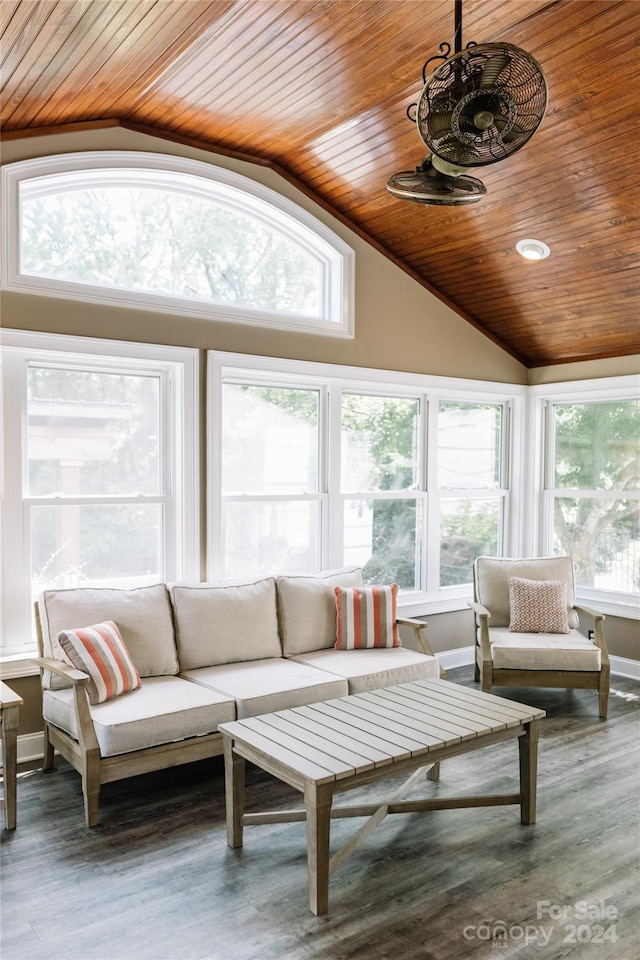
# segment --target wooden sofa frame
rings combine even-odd
[[[106,757],[101,756],[85,690],[89,678],[85,673],[58,660],[45,657],[39,609],[36,602],[35,617],[39,657],[33,660],[41,669],[41,680],[45,669],[69,682],[72,688],[78,740],[44,719],[44,770],[53,770],[55,749],[81,775],[86,826],[91,827],[97,826],[100,789],[103,784],[223,754],[223,737],[218,732],[162,744],[124,754]],[[415,642],[419,651],[434,657],[425,635],[427,624],[422,621],[397,618],[398,625],[412,628]],[[444,670],[440,665],[440,676],[444,678]],[[432,778],[437,778],[437,771],[433,771]]]

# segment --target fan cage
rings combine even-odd
[[[472,45],[446,61],[434,70],[427,79],[416,108],[415,119],[419,135],[428,148],[439,157],[461,167],[472,167],[498,162],[522,147],[535,132],[545,113],[547,101],[547,87],[543,72],[534,57],[510,43]]]
[[[392,176],[387,183],[387,190],[397,198],[416,203],[427,203],[433,205],[459,205],[477,202],[487,193],[486,188],[481,181],[470,176],[451,177],[440,174],[432,168],[428,161],[423,161],[422,167],[416,167],[414,171],[402,171]]]

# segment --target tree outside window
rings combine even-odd
[[[580,585],[623,592],[636,592],[640,587],[640,403],[632,399],[611,402],[557,403],[552,406],[553,434],[553,543],[555,552],[572,556],[576,565],[576,579]]]

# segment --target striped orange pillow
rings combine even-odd
[[[396,583],[389,586],[374,586],[366,588],[351,588],[335,587],[337,614],[337,640],[334,645],[336,649],[390,648],[401,645],[396,622],[396,602],[398,587]]]
[[[90,703],[94,705],[103,702],[140,687],[141,683],[139,674],[133,662],[116,625],[112,620],[90,626],[59,632],[58,639],[61,647],[71,665],[88,674],[90,679],[86,687]]]

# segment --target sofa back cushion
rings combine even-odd
[[[309,576],[282,576],[277,579],[278,612],[283,651],[285,656],[295,656],[334,646],[337,639],[337,623],[335,587],[363,587],[362,569],[356,566],[337,570],[332,570]]]
[[[229,663],[281,657],[282,651],[278,629],[275,578],[266,578],[261,580],[233,585],[199,584],[195,585],[172,584],[170,590],[174,613],[179,664],[182,671]]]
[[[38,602],[45,656],[64,660],[58,638],[58,633],[109,620],[115,622],[140,677],[174,675],[179,672],[169,594],[164,583],[151,586],[129,589],[86,587],[44,591]],[[45,676],[45,685],[55,689],[67,685],[61,678]]]
[[[519,559],[480,557],[474,561],[474,593],[478,602],[487,608],[491,614],[490,627],[508,627],[510,623],[509,577],[514,577],[537,581],[564,580],[567,584],[567,611],[569,627],[576,628],[579,624],[578,612],[574,609],[575,595],[573,560],[569,557],[559,557]]]

